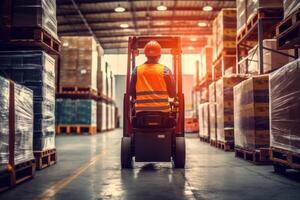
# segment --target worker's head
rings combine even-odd
[[[145,45],[144,50],[145,56],[147,57],[148,61],[153,62],[158,62],[159,58],[160,60],[161,52],[161,45],[156,41],[152,40],[150,41]]]

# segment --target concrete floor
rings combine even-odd
[[[207,144],[200,142],[197,136],[187,135],[187,166],[185,170],[172,169],[170,164],[135,164],[134,170],[121,170],[119,161],[121,129],[94,136],[69,136],[57,138],[57,145],[59,161],[56,165],[38,172],[36,178],[0,195],[0,200],[33,200],[37,199],[74,200],[85,200],[120,199],[131,200],[140,199],[144,200],[185,199],[246,199],[252,200],[267,199],[295,199],[300,200],[300,172],[291,172],[285,177],[274,174],[272,166],[255,166],[248,162],[235,158],[233,153],[227,153],[211,147]]]

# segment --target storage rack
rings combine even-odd
[[[290,55],[273,49],[268,48],[263,46],[263,40],[273,38],[275,35],[275,29],[278,22],[282,21],[283,12],[283,8],[259,8],[254,16],[250,19],[248,21],[241,30],[237,37],[237,67],[236,71],[240,74],[241,72],[240,65],[243,57],[248,56],[248,51],[255,46],[252,44],[257,42],[258,54],[258,61],[251,61],[254,62],[258,62],[259,68],[259,74],[264,74],[264,64],[263,51],[266,50],[283,55],[294,58],[298,58],[298,52],[299,51],[295,50],[295,56]],[[246,73],[248,73],[248,65],[246,68]],[[272,33],[270,30],[274,30]]]

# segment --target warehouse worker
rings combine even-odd
[[[161,48],[160,44],[156,41],[150,41],[145,45],[144,49],[144,53],[148,60],[143,64],[136,67],[133,72],[131,81],[130,86],[130,95],[136,100],[135,104],[135,108],[136,112],[151,111],[170,112],[170,106],[168,98],[173,98],[176,96],[175,83],[173,75],[169,68],[161,64],[159,64],[159,60],[161,56]]]

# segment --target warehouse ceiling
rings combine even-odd
[[[126,53],[127,49],[127,41],[129,36],[146,36],[150,35],[154,36],[167,35],[182,36],[183,52],[188,53],[199,52],[199,48],[206,44],[208,36],[212,34],[212,22],[218,12],[222,8],[230,8],[235,7],[236,0],[168,0],[161,1],[157,0],[126,0],[120,1],[112,0],[108,1],[104,0],[57,0],[57,6],[58,28],[60,36],[81,35],[93,35],[98,41],[104,49],[105,53]],[[116,7],[120,10],[115,11]],[[211,11],[204,11],[212,9]]]

